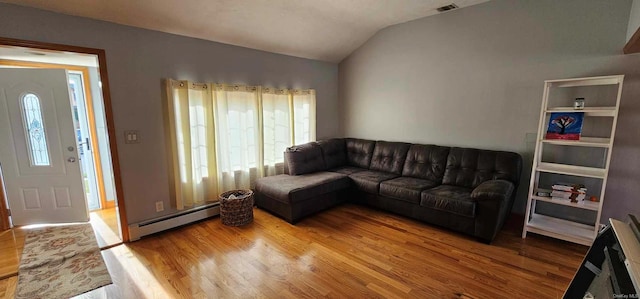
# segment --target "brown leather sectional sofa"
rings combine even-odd
[[[512,207],[522,168],[522,158],[518,153],[475,149],[344,138],[336,138],[290,147],[285,153],[286,174],[262,178],[256,182],[255,202],[257,206],[283,218],[293,224],[305,217],[346,201],[350,201],[371,206],[394,213],[468,234],[488,243],[492,241],[502,226]]]

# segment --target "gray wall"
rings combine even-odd
[[[364,138],[515,151],[525,156],[525,171],[513,212],[524,213],[544,80],[599,75],[626,74],[624,89],[603,216],[624,219],[629,211],[640,215],[640,140],[637,129],[640,125],[640,55],[621,55],[625,44],[631,1],[569,0],[495,0],[486,3],[389,27],[379,32],[339,65],[342,135]]]
[[[335,64],[297,58],[147,30],[0,3],[0,36],[5,37],[106,49],[116,133],[125,201],[129,222],[133,223],[171,213],[173,209],[168,209],[163,213],[155,213],[155,201],[164,201],[165,208],[170,206],[161,95],[163,78],[186,79],[201,82],[220,82],[295,88],[313,88],[317,90],[317,138],[339,135],[339,123],[335,117],[338,113],[338,68]],[[124,145],[124,130],[140,130],[141,144]]]
[[[628,26],[627,31],[626,41],[628,42],[633,35],[638,29],[640,26],[640,0],[633,0],[633,3],[631,9]]]

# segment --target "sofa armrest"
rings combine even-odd
[[[487,243],[489,243],[493,240],[503,224],[510,211],[514,197],[515,187],[513,183],[505,180],[490,180],[482,183],[472,191],[471,197],[476,203],[475,236]]]
[[[514,184],[508,181],[504,180],[491,180],[483,182],[479,185],[473,190],[471,194],[471,198],[476,201],[487,200],[493,200],[506,201],[511,197],[514,190]]]

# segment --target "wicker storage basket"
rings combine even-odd
[[[240,226],[248,224],[253,221],[253,206],[254,204],[253,191],[249,190],[230,190],[219,195],[220,203],[220,215],[222,223],[229,226]],[[235,195],[236,199],[229,199],[230,195]]]

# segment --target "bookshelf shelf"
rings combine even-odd
[[[544,111],[547,113],[556,113],[581,112],[585,113],[585,116],[600,117],[612,117],[618,113],[616,107],[586,107],[583,109],[578,110],[571,107],[554,107],[552,108],[548,108]]]
[[[558,145],[575,146],[592,147],[609,148],[611,145],[611,138],[587,137],[582,136],[579,140],[566,140],[548,139],[544,139],[539,142],[543,142],[542,143]]]
[[[562,164],[554,163],[540,162],[538,164],[537,171],[543,172],[560,174],[578,176],[587,177],[598,178],[602,179],[607,174],[605,169]]]
[[[549,86],[564,88],[568,87],[585,86],[608,85],[615,85],[621,82],[620,76],[601,76],[597,77],[590,77],[580,78],[566,79],[550,80],[546,80],[545,83],[551,85]]]
[[[528,232],[544,235],[584,245],[590,245],[598,233],[607,181],[609,166],[615,133],[624,75],[554,80],[545,81],[536,146],[534,156],[522,237],[526,238]],[[571,113],[573,112],[583,112],[585,117],[581,121],[592,126],[597,124],[595,117],[607,117],[612,119],[611,131],[607,137],[580,136],[580,140],[546,139],[550,113]],[[549,180],[557,180],[557,175],[567,176],[572,183],[587,184],[587,181],[599,181],[599,202],[583,201],[574,204],[569,201],[537,196],[536,190],[551,187],[540,185],[541,175],[549,178],[543,182],[549,185]],[[583,93],[592,92],[605,86],[612,97],[611,85],[617,85],[617,93],[615,98],[598,98],[598,102],[607,104],[600,106],[587,107],[578,110],[571,107],[554,107],[549,105],[550,97],[565,104],[574,99],[568,95],[583,97]],[[590,226],[567,219],[562,219],[567,207],[576,211],[581,210],[585,213],[596,213],[595,220]],[[557,157],[553,163],[542,161],[543,153]],[[581,156],[560,153],[571,153],[571,147],[581,147]],[[598,167],[589,167],[576,165],[593,165],[593,159],[604,162]],[[560,92],[555,89],[573,87],[575,88]],[[544,205],[545,209],[538,210],[538,204]],[[591,96],[600,97],[601,93],[597,92]],[[549,145],[559,145],[563,147],[553,147]],[[575,215],[570,219],[579,219]],[[563,206],[565,210],[558,210]],[[584,219],[592,219],[592,216]]]
[[[596,227],[562,219],[551,217],[539,214],[532,214],[525,229],[526,231],[531,232],[580,244],[589,246],[595,238],[597,232]]]
[[[548,202],[555,204],[573,207],[576,208],[589,210],[596,211],[599,209],[599,202],[593,202],[586,200],[575,203],[570,202],[570,200],[563,200],[553,199],[550,197],[532,196],[533,201],[534,200]]]

